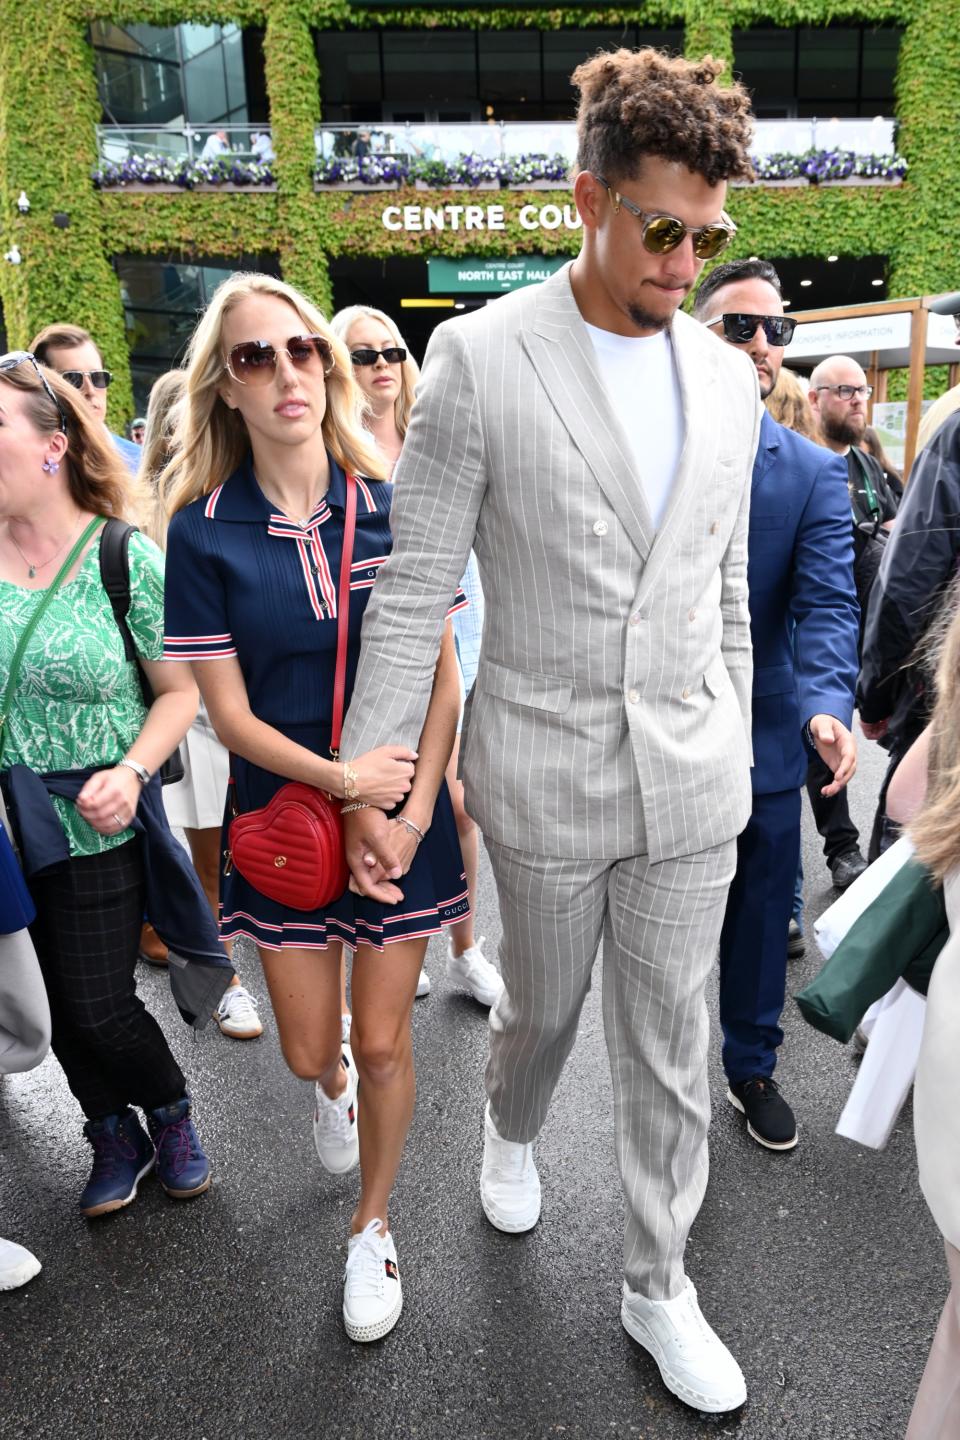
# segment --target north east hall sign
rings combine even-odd
[[[483,232],[501,232],[507,230],[507,219],[504,205],[449,204],[437,205],[390,205],[382,211],[382,226],[392,232],[462,231]],[[520,227],[529,231],[575,230],[581,228],[582,222],[575,205],[549,203],[544,205],[528,204],[520,207],[517,218]]]

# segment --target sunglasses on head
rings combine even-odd
[[[390,346],[379,350],[367,347],[355,349],[350,352],[352,362],[355,366],[362,367],[375,365],[381,356],[387,364],[401,364],[407,359],[407,350],[399,346]]]
[[[63,434],[67,435],[67,418],[59,400],[45,376],[39,363],[31,352],[15,351],[0,357],[0,372],[10,371],[17,368],[24,363],[28,363],[32,365],[48,398],[53,402],[59,417],[59,427]]]
[[[88,371],[76,370],[68,370],[58,372],[64,380],[78,390],[82,390],[85,378],[89,378],[93,386],[98,389],[107,389],[113,378],[112,372],[102,369]]]
[[[234,345],[229,353],[225,368],[240,383],[255,386],[268,385],[275,376],[278,361],[278,349],[267,341],[253,340]],[[325,337],[314,334],[292,336],[280,349],[288,358],[297,371],[327,375],[334,369],[333,347]]]
[[[785,316],[773,316],[745,313],[725,313],[705,323],[710,327],[722,323],[724,339],[733,344],[748,344],[753,339],[758,327],[762,326],[768,344],[780,347],[788,345],[792,339],[797,323],[795,319]]]
[[[644,212],[635,203],[613,189],[601,175],[594,175],[595,179],[609,194],[615,213],[619,213],[621,207],[641,221],[641,239],[645,249],[653,254],[665,254],[674,251],[681,245],[687,234],[691,236],[695,255],[700,259],[714,258],[728,245],[737,232],[737,228],[729,216],[722,212],[721,219],[698,228],[689,227],[677,217],[663,212]]]

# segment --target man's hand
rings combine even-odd
[[[386,904],[394,905],[403,898],[402,890],[390,882],[403,876],[403,867],[395,849],[396,833],[382,810],[371,807],[350,812],[343,817],[346,857],[351,873],[350,890]]]
[[[846,786],[855,773],[857,760],[855,739],[847,727],[834,717],[826,714],[817,714],[809,721],[810,731],[816,750],[834,776],[832,783],[822,788],[821,794],[826,797],[833,796]]]
[[[861,719],[861,729],[866,739],[873,741],[878,741],[882,739],[886,736],[890,722],[886,718],[875,722],[866,722]]]

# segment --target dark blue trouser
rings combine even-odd
[[[772,1076],[783,1035],[779,1022],[785,999],[787,932],[792,909],[800,848],[800,790],[753,796],[752,816],[737,843],[737,870],[730,888],[720,942],[720,1015],[723,1034],[723,1064],[730,1083],[738,1083],[754,1076]]]

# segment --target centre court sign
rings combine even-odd
[[[506,207],[502,204],[446,204],[437,206],[412,204],[387,206],[382,212],[382,226],[390,232],[468,231],[477,232],[504,232],[507,228]],[[582,223],[575,204],[524,204],[515,216],[521,228],[528,231],[578,230]]]

